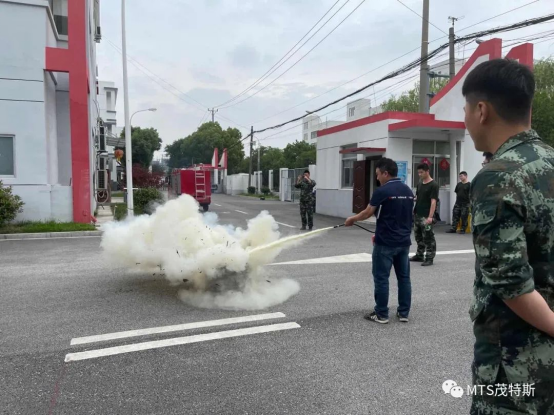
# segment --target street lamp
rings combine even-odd
[[[132,127],[132,120],[135,114],[142,112],[148,112],[146,111],[154,112],[158,110],[155,108],[148,108],[150,109],[145,109],[137,111],[132,114],[130,118],[130,124]]]
[[[129,114],[128,76],[127,65],[126,34],[125,0],[121,0],[122,39],[123,88],[124,98],[125,126],[125,145],[126,149],[125,153],[126,159],[126,174],[127,196],[127,202],[128,216],[133,218],[134,214],[133,182],[132,173],[132,158],[131,135],[131,128]]]

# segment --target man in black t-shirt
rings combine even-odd
[[[466,233],[467,224],[469,212],[469,202],[470,182],[468,181],[467,172],[463,171],[459,174],[460,181],[455,187],[456,201],[453,208],[451,229],[447,230],[447,233],[456,233],[457,226],[461,218],[462,222],[462,226],[458,233],[462,234]]]
[[[421,180],[417,187],[416,193],[416,197],[414,229],[415,238],[417,243],[417,250],[416,254],[410,258],[410,261],[417,262],[422,262],[421,266],[432,266],[436,252],[436,242],[433,227],[435,223],[434,217],[437,206],[439,190],[439,186],[430,175],[429,167],[426,163],[422,163],[417,166],[418,174]]]

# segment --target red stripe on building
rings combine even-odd
[[[512,48],[506,56],[506,58],[518,60],[522,64],[526,65],[532,69],[534,65],[533,58],[533,52],[534,48],[532,43],[527,43],[526,44],[520,45],[514,48]]]
[[[343,131],[378,122],[391,119],[396,120],[425,119],[434,119],[435,115],[430,114],[403,112],[390,111],[348,122],[342,124],[318,131],[316,136],[319,137]]]
[[[432,128],[449,130],[454,129],[465,130],[465,126],[464,122],[447,121],[441,120],[435,120],[415,119],[402,122],[390,124],[388,127],[389,132],[407,129],[410,128]]]
[[[448,93],[456,84],[462,80],[475,63],[478,58],[488,55],[490,60],[502,57],[502,40],[496,38],[485,42],[481,43],[465,64],[464,64],[460,70],[448,84],[443,88],[431,99],[430,106],[434,105]]]
[[[88,69],[87,60],[86,0],[69,0],[68,5],[68,49],[52,48],[46,48],[46,71],[69,73],[70,122],[71,144],[72,172],[73,218],[75,222],[90,223],[91,219],[91,195],[90,182],[89,115],[88,96],[89,86],[87,80]]]

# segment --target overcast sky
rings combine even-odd
[[[129,59],[134,59],[129,65],[129,91],[131,112],[155,106],[158,110],[154,113],[147,112],[135,116],[134,125],[157,128],[165,145],[194,132],[202,120],[209,118],[205,108],[220,105],[243,91],[283,57],[338,0],[127,0],[127,43]],[[225,127],[238,127],[246,136],[251,125],[258,129],[274,125],[305,113],[371,82],[418,57],[419,49],[402,58],[307,103],[302,103],[407,53],[419,47],[421,40],[421,19],[396,0],[367,0],[317,47],[281,78],[252,98],[217,113],[215,118]],[[467,29],[463,28],[522,5],[528,4],[533,0],[431,0],[430,22],[448,33],[449,16],[464,17],[455,26],[461,35],[552,13],[552,0],[539,0],[520,9]],[[120,91],[117,105],[119,125],[123,126],[122,61],[120,52],[116,49],[121,47],[120,1],[110,0],[101,3],[101,20],[103,39],[98,48],[99,80],[115,82]],[[362,0],[340,0],[318,27],[344,6],[303,48],[267,79],[237,102],[269,83],[303,56],[360,4]],[[417,70],[412,81],[408,74],[378,86],[321,112],[328,119],[345,120],[345,103],[369,95],[378,103],[413,86],[418,77]],[[291,124],[281,130],[260,134],[259,138],[279,134],[262,141],[263,145],[280,147],[301,138],[301,126],[290,130]],[[495,36],[509,41],[542,32],[554,30],[553,22]],[[554,36],[549,39],[536,40],[535,59],[554,54]],[[430,26],[430,40],[441,39],[430,44],[430,50],[447,41],[440,29]],[[458,56],[467,58],[477,45],[473,43],[456,49]],[[401,0],[421,15],[423,0]]]

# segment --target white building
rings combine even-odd
[[[328,120],[322,121],[318,115],[314,114],[310,114],[304,118],[303,129],[303,140],[308,142],[310,144],[315,144],[317,141],[317,132],[323,129],[344,123],[341,121],[336,121]]]
[[[14,193],[20,195],[25,203],[23,213],[18,216],[17,220],[41,220],[52,219],[90,223],[96,206],[95,195],[97,158],[95,148],[98,127],[99,113],[97,108],[96,59],[95,42],[100,41],[99,0],[0,0],[0,112],[0,180],[13,187]]]
[[[98,105],[100,110],[100,114],[103,124],[103,130],[101,129],[105,136],[107,156],[101,156],[104,161],[100,161],[99,171],[107,169],[113,191],[116,187],[118,182],[121,178],[122,169],[119,162],[114,157],[114,152],[116,147],[125,147],[125,140],[121,137],[122,127],[117,127],[117,114],[116,109],[118,94],[118,90],[114,82],[98,81],[98,88],[99,93],[98,98]]]
[[[448,76],[450,73],[450,62],[447,58],[447,60],[442,61],[430,66],[429,71],[440,75],[444,75]],[[459,58],[455,58],[455,73],[458,73],[463,66],[466,60]]]
[[[351,121],[377,114],[381,112],[381,106],[373,107],[371,105],[371,99],[359,99],[354,101],[347,103],[347,121]]]
[[[455,201],[454,189],[460,171],[467,171],[470,179],[480,170],[483,159],[482,153],[475,150],[473,142],[465,128],[463,108],[465,101],[460,91],[468,73],[481,62],[502,57],[502,39],[493,39],[481,44],[453,78],[431,101],[431,114],[387,112],[349,121],[343,124],[319,131],[317,135],[317,212],[326,215],[346,217],[359,212],[367,206],[374,190],[379,184],[375,177],[375,161],[383,157],[391,158],[399,164],[399,176],[410,186],[415,189],[419,180],[416,169],[417,165],[424,162],[430,165],[432,176],[440,186],[439,196],[441,203],[440,215],[442,220],[450,223],[452,207]],[[507,56],[530,66],[533,64],[533,44],[525,44],[512,49]]]

